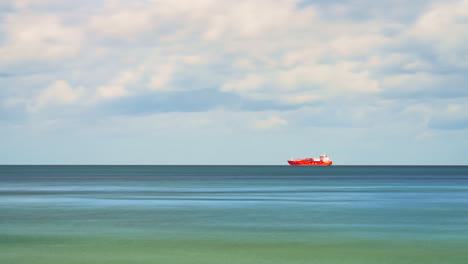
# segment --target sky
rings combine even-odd
[[[139,0],[79,1],[57,0],[1,0],[0,5],[0,164],[205,164],[286,165],[286,159],[312,157],[325,153],[338,165],[468,165],[468,0],[381,0],[316,0]]]

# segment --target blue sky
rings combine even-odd
[[[54,0],[17,0],[0,2],[0,164],[286,164],[286,159],[313,156],[326,152],[336,164],[468,164],[468,22],[468,1],[369,1],[228,0],[76,1]]]

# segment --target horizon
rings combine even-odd
[[[0,165],[100,165],[184,165],[287,165],[287,157],[316,157],[325,151],[335,163],[347,166],[468,166],[468,23],[468,0],[358,1],[319,0],[197,1],[173,0],[106,1],[6,0],[0,4]]]
[[[342,167],[468,167],[468,165],[425,165],[411,164],[407,165],[395,164],[380,164],[375,165],[363,164],[335,164],[328,166],[293,166],[286,164],[0,164],[0,166],[65,166],[121,166],[125,167],[126,166],[130,167],[134,166],[151,167],[165,167],[163,166],[172,167],[185,167],[183,166],[190,167],[238,167],[284,167],[282,166],[291,167],[305,167],[309,168]]]

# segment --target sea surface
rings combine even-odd
[[[262,264],[287,263],[425,263],[468,263],[468,166],[341,166],[319,167],[257,166],[0,166],[0,264],[105,263],[197,263],[201,264],[242,263]]]

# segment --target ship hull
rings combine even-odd
[[[327,162],[317,161],[312,161],[294,160],[288,160],[288,164],[291,166],[329,166],[333,164],[333,162],[331,161]]]

